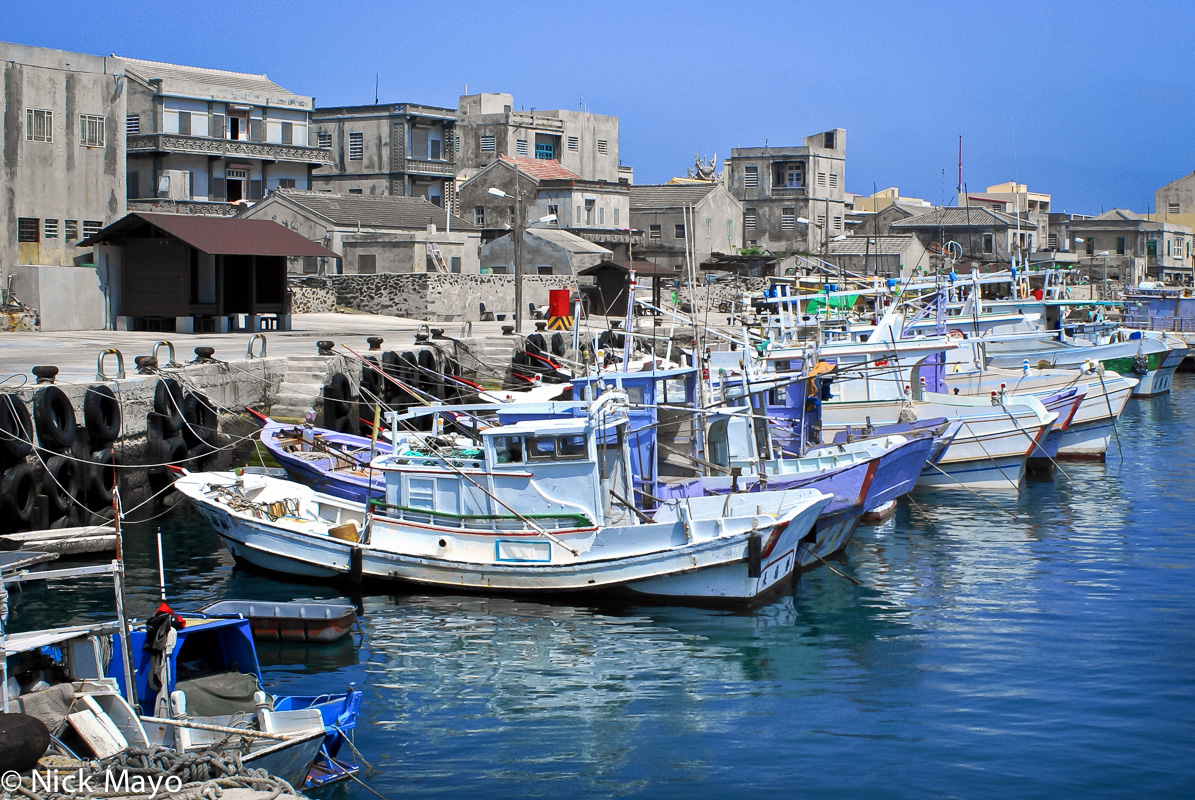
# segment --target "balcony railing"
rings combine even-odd
[[[323,165],[332,163],[330,151],[318,148],[239,140],[230,140],[159,133],[127,137],[127,152],[132,153],[142,152],[191,153],[206,155],[233,156],[273,161],[283,161],[318,164]]]
[[[455,164],[451,161],[437,161],[410,159],[405,159],[404,166],[404,171],[408,173],[422,174],[452,177],[455,173]]]

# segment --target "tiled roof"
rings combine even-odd
[[[583,180],[582,176],[563,167],[557,160],[522,157],[513,157],[501,155],[500,160],[514,165],[524,174],[536,180]]]
[[[284,94],[298,96],[268,79],[265,74],[242,73],[208,68],[186,66],[124,57],[119,58],[125,65],[126,70],[146,80],[162,79],[168,81],[176,81],[207,84],[233,89],[274,94]]]
[[[435,224],[439,231],[447,228],[447,211],[421,197],[361,195],[347,195],[317,192],[280,190],[275,194],[325,218],[340,227],[387,228],[405,230],[424,230],[429,223]],[[479,231],[476,225],[454,215],[452,219],[452,230]]]
[[[907,247],[915,238],[912,234],[894,236],[849,236],[842,240],[829,242],[828,251],[830,255],[902,255]]]
[[[147,223],[183,241],[204,253],[217,255],[299,256],[338,257],[336,253],[326,249],[284,226],[271,220],[244,219],[203,215],[133,212],[78,244],[86,246],[122,238],[126,233],[143,223]]]
[[[588,240],[564,230],[553,228],[525,228],[526,235],[537,237],[553,243],[574,253],[610,254],[610,250]]]
[[[631,209],[672,208],[693,205],[699,202],[715,189],[717,184],[707,183],[698,185],[687,184],[635,185],[630,186],[630,205]]]
[[[1112,220],[1141,221],[1146,219],[1144,216],[1128,210],[1113,208],[1092,218],[1098,220]]]
[[[979,207],[945,207],[927,213],[892,222],[891,228],[973,228],[1016,227],[1018,222],[1015,216]],[[1032,223],[1021,219],[1021,227],[1037,227]]]

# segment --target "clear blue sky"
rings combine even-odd
[[[802,137],[834,126],[848,130],[847,190],[860,193],[891,186],[938,203],[955,195],[958,135],[964,138],[964,179],[971,191],[1014,178],[1053,195],[1053,209],[1087,214],[1116,206],[1145,211],[1158,187],[1195,170],[1195,3],[1036,2],[716,3],[700,2],[350,2],[40,2],[4,0],[0,40],[266,74],[285,87],[325,105],[373,102],[376,73],[382,101],[454,106],[461,91],[510,91],[517,107],[578,108],[620,117],[620,160],[635,167],[636,182],[657,182],[686,171],[695,151],[724,158],[732,147],[799,143]]]

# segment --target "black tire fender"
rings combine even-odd
[[[115,441],[120,433],[122,421],[121,407],[115,394],[111,387],[102,384],[88,387],[84,400],[84,420],[86,429],[93,443],[109,443]]]
[[[175,432],[181,429],[183,424],[183,405],[184,401],[182,389],[178,382],[172,378],[164,378],[159,380],[155,387],[153,405],[154,411],[163,416],[164,431]]]
[[[31,451],[34,434],[32,419],[27,405],[20,396],[9,393],[0,393],[0,458],[7,462],[19,462],[28,456]]]
[[[53,456],[46,461],[46,474],[43,484],[43,491],[50,501],[51,510],[60,516],[68,513],[73,505],[79,493],[79,464],[72,459],[64,456]]]
[[[211,402],[205,395],[195,393],[188,393],[185,397],[183,402],[184,418],[187,424],[183,426],[182,433],[189,447],[194,448],[199,442],[216,443],[218,436],[219,415]]]
[[[111,446],[91,453],[92,464],[88,482],[88,493],[93,508],[103,508],[111,505],[117,480],[117,473],[120,468],[121,459]]]
[[[36,487],[32,471],[26,463],[19,463],[6,469],[0,477],[0,506],[3,510],[6,525],[14,529],[22,528],[30,523],[34,510],[36,494]]]
[[[43,387],[35,392],[33,402],[35,419],[39,441],[44,448],[54,450],[70,449],[74,441],[77,428],[75,411],[69,399],[61,388],[52,385]]]

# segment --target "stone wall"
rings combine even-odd
[[[736,279],[693,287],[683,286],[677,290],[678,307],[685,313],[691,313],[694,306],[699,314],[708,309],[713,312],[718,312],[720,308],[735,303],[742,303],[741,295],[746,292],[756,292],[768,289],[770,278],[738,278]]]
[[[334,312],[336,308],[336,293],[334,289],[324,286],[293,285],[291,289],[291,313],[315,313]]]
[[[449,322],[479,319],[480,304],[484,303],[487,310],[510,316],[514,310],[514,275],[412,273],[408,274],[345,275],[303,279],[302,286],[324,286],[335,291],[336,304],[362,312],[396,316],[428,321]],[[529,276],[523,276],[523,302],[541,306],[547,304],[550,289],[569,288],[572,281],[568,276]]]

